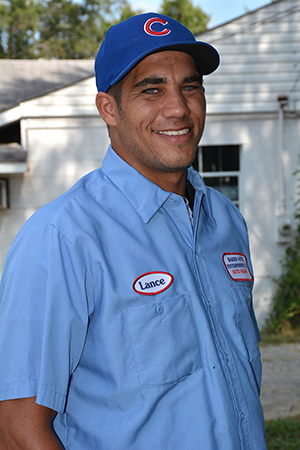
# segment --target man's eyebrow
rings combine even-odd
[[[163,77],[146,77],[134,85],[134,88],[142,87],[152,85],[162,84],[166,84],[167,80]]]
[[[196,82],[203,83],[203,78],[202,76],[197,74],[198,75],[192,75],[185,78],[184,81],[186,83],[191,83]]]
[[[146,77],[134,85],[134,88],[136,88],[154,85],[164,84],[168,83],[167,82],[166,78],[162,77]],[[203,76],[196,74],[195,75],[191,75],[184,78],[183,82],[186,83],[190,83],[197,82],[201,84],[202,84],[203,80]]]

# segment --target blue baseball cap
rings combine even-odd
[[[96,83],[98,91],[107,92],[108,89],[119,81],[137,64],[145,57],[153,53],[170,50],[175,50],[182,51],[191,55],[194,59],[197,65],[198,70],[200,75],[207,75],[215,71],[219,64],[220,59],[217,50],[212,46],[204,42],[197,41],[191,32],[184,26],[177,21],[167,16],[156,13],[144,13],[146,14],[136,15],[120,23],[111,27],[107,32],[95,59],[95,67]]]

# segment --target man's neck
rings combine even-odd
[[[155,175],[149,180],[156,184],[164,190],[170,192],[180,195],[183,197],[186,195],[186,170],[180,172],[167,172],[164,174],[160,173],[157,177]]]

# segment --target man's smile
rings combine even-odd
[[[190,128],[184,128],[186,129],[178,130],[171,130],[157,131],[153,131],[158,134],[162,134],[172,136],[184,135],[188,133],[190,130]]]

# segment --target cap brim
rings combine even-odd
[[[206,75],[210,74],[215,71],[218,67],[220,62],[220,58],[218,53],[216,49],[210,45],[204,42],[197,41],[193,42],[183,43],[176,44],[158,49],[156,52],[171,50],[175,50],[182,51],[191,55],[196,62],[198,70],[201,75]]]

